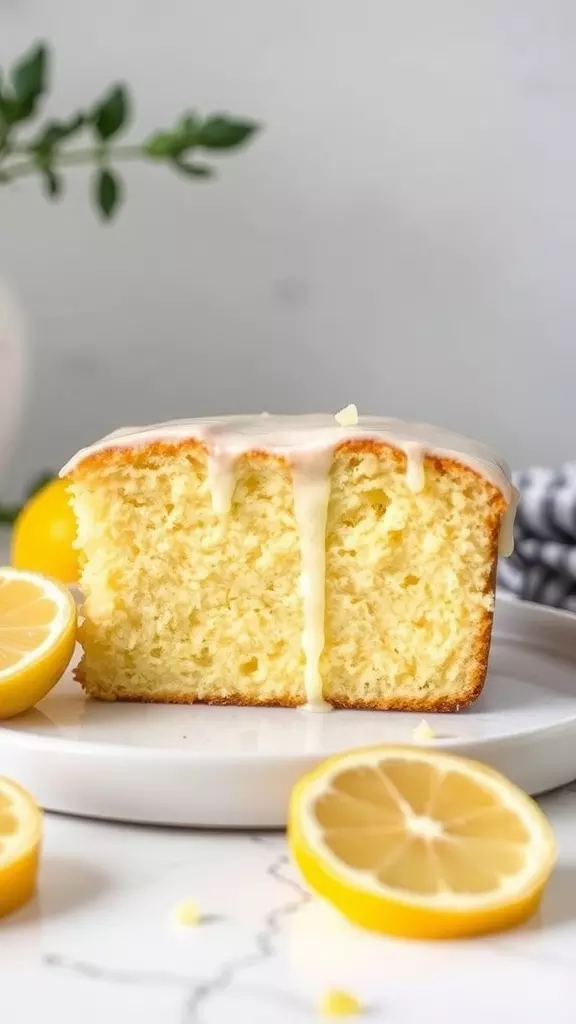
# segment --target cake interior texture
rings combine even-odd
[[[231,508],[225,517],[213,512],[206,446],[197,440],[182,442],[100,452],[85,460],[71,475],[70,490],[77,519],[85,608],[79,637],[85,653],[76,675],[88,693],[101,699],[297,706],[305,703],[303,633],[305,624],[301,586],[301,546],[294,508],[291,465],[279,455],[251,450],[238,458]],[[325,539],[325,643],[320,663],[324,699],[335,706],[419,710],[454,710],[473,701],[483,686],[490,640],[498,533],[506,500],[491,482],[458,462],[427,455],[424,461],[424,487],[417,494],[407,486],[406,455],[390,445],[367,440],[341,444],[333,453]]]

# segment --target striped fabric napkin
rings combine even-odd
[[[520,493],[514,533],[515,549],[511,558],[499,560],[498,581],[500,588],[522,599],[533,601],[576,612],[576,463],[568,463],[558,470],[536,467],[513,475],[513,481]]]

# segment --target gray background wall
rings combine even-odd
[[[85,172],[74,172],[63,204],[47,205],[34,181],[0,192],[0,272],[16,286],[28,318],[30,370],[25,419],[2,492],[16,497],[35,470],[59,465],[75,448],[118,424],[220,411],[333,409],[354,400],[362,410],[435,420],[481,437],[499,447],[516,464],[576,457],[576,299],[574,285],[576,237],[576,5],[570,0],[433,0],[7,0],[0,0],[0,66],[41,35],[54,41],[58,59],[53,111],[63,115],[120,76],[132,83],[139,107],[135,134],[157,127],[188,106],[248,114],[266,122],[266,132],[250,151],[227,162],[217,185],[195,185],[145,167],[130,168],[128,204],[112,229],[99,226],[89,207]]]

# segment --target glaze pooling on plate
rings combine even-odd
[[[406,481],[409,489],[418,494],[424,487],[424,464],[426,457],[450,459],[467,467],[483,477],[502,493],[507,507],[502,520],[499,545],[501,554],[510,555],[513,543],[513,523],[517,497],[506,463],[483,444],[434,426],[388,418],[343,416],[344,423],[327,414],[300,416],[262,414],[178,420],[148,426],[122,428],[77,453],[60,472],[67,475],[94,453],[117,448],[140,448],[158,442],[169,443],[196,440],[204,444],[208,452],[208,482],[215,514],[224,516],[229,512],[234,492],[236,460],[249,451],[264,451],[286,458],[292,469],[295,513],[301,546],[301,591],[304,608],[303,648],[305,656],[305,686],[308,709],[325,710],[319,666],[324,643],[325,559],[325,529],[330,490],[330,470],[335,449],[345,442],[373,440],[383,442],[404,453],[406,457]]]

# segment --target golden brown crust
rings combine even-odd
[[[304,706],[304,703],[288,697],[282,700],[247,701],[245,695],[240,693],[232,693],[226,698],[217,697],[198,700],[189,693],[179,693],[156,691],[153,696],[141,693],[117,696],[105,695],[86,686],[78,669],[73,675],[90,698],[109,703],[158,703],[178,705],[186,705],[201,704],[213,706],[270,707],[294,709]],[[485,670],[480,682],[472,692],[463,691],[454,697],[438,699],[426,702],[418,699],[411,700],[405,698],[378,703],[372,702],[351,702],[328,700],[333,709],[377,711],[393,711],[422,713],[457,712],[471,705],[479,696],[484,684]]]
[[[473,659],[469,683],[465,693],[457,696],[458,707],[446,709],[449,710],[458,710],[469,706],[477,700],[482,692],[487,674],[492,635],[494,612],[494,598],[495,592],[499,542],[499,517],[492,524],[490,539],[490,545],[492,564],[492,572],[487,582],[484,594],[492,598],[492,607],[486,609],[481,626],[478,630],[473,651]]]

